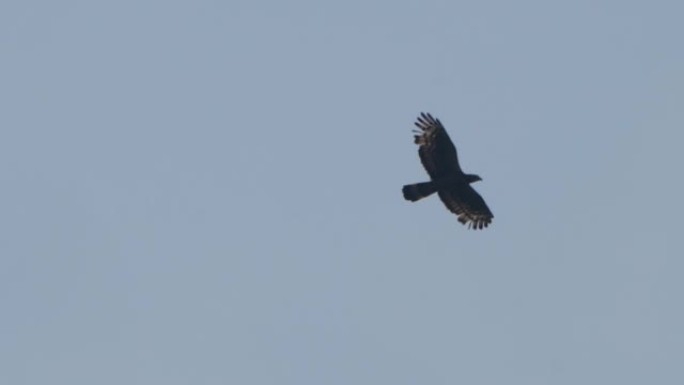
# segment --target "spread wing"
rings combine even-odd
[[[449,188],[439,190],[438,194],[445,206],[452,212],[458,216],[458,221],[465,225],[466,223],[469,228],[478,229],[482,229],[488,226],[492,222],[493,215],[482,197],[467,183],[457,183]]]
[[[464,175],[460,167],[456,149],[441,122],[429,114],[421,113],[415,124],[419,130],[414,130],[415,134],[414,139],[415,143],[419,145],[419,154],[421,162],[428,173],[432,181],[411,186],[425,185],[429,187],[429,193],[416,199],[406,198],[406,192],[404,192],[405,199],[416,200],[428,195],[437,190],[439,196],[447,209],[458,216],[458,221],[472,229],[482,229],[488,226],[492,221],[493,215],[482,197],[469,184],[480,178],[475,175]]]
[[[439,179],[456,174],[463,174],[459,165],[456,148],[439,120],[434,118],[429,114],[422,113],[415,123],[419,130],[413,130],[418,134],[414,136],[415,143],[419,145],[419,156],[424,167],[433,180]]]

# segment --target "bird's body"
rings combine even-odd
[[[415,124],[420,130],[415,130],[414,142],[419,145],[419,157],[431,180],[426,182],[402,186],[402,190],[405,200],[416,201],[433,194],[437,193],[444,204],[449,210],[458,216],[458,220],[463,224],[467,224],[468,228],[483,229],[491,223],[493,215],[483,199],[469,184],[482,180],[478,175],[463,173],[458,162],[458,156],[454,145],[440,121],[425,113],[421,113]]]

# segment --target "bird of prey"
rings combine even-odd
[[[420,160],[430,177],[430,181],[416,184],[405,185],[402,190],[404,198],[409,201],[415,202],[436,192],[447,209],[458,216],[458,221],[472,229],[483,229],[491,223],[493,215],[481,196],[471,187],[471,183],[483,180],[477,175],[464,173],[459,164],[456,149],[440,120],[434,118],[428,113],[421,113],[415,124],[419,130],[414,130],[414,141],[419,147],[418,151]]]

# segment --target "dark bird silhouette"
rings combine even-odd
[[[436,192],[444,204],[450,211],[458,216],[458,221],[470,228],[477,229],[483,229],[491,223],[493,215],[483,199],[469,184],[482,180],[478,175],[466,174],[461,170],[458,160],[456,148],[439,120],[434,118],[428,113],[421,113],[414,124],[420,129],[415,131],[414,141],[419,147],[419,157],[431,180],[426,182],[402,186],[402,191],[405,199],[414,202],[430,195]]]

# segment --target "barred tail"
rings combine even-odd
[[[405,185],[402,189],[403,195],[405,199],[413,202],[426,197],[438,191],[433,182],[425,182],[409,185]]]

